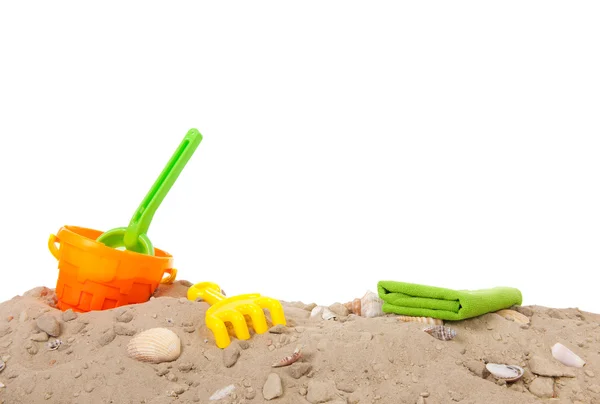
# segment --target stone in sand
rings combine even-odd
[[[238,343],[233,342],[223,350],[223,361],[224,365],[228,368],[233,366],[237,361],[241,353],[241,349]]]
[[[486,378],[490,375],[490,373],[487,369],[485,364],[483,362],[475,360],[470,360],[464,363],[464,364],[471,372],[480,377],[485,379]]]
[[[250,387],[249,387],[245,389],[244,393],[244,397],[248,400],[252,400],[254,399],[256,395],[256,391],[254,388]]]
[[[279,375],[275,373],[270,373],[268,376],[266,381],[263,387],[263,396],[267,401],[279,397],[283,395],[283,388],[281,379]]]
[[[269,332],[275,334],[281,334],[285,332],[287,327],[281,324],[279,324],[274,326],[269,329]]]
[[[48,334],[42,331],[42,332],[37,333],[32,335],[30,338],[32,341],[41,342],[45,342],[49,340],[49,338]]]
[[[131,336],[135,335],[136,331],[134,327],[128,324],[121,323],[117,323],[115,324],[114,325],[114,331],[117,335],[126,336]]]
[[[62,317],[63,321],[67,322],[76,319],[78,315],[71,309],[66,310],[68,311],[63,312]]]
[[[101,346],[105,346],[112,342],[116,337],[116,332],[112,329],[108,329],[102,334],[98,340],[98,342]]]
[[[343,304],[339,303],[335,303],[328,307],[332,312],[341,317],[345,317],[349,315],[350,313],[349,311]]]
[[[133,315],[130,310],[125,310],[118,314],[116,317],[117,322],[120,322],[127,323],[133,320]]]
[[[323,381],[311,380],[308,384],[308,392],[306,398],[311,404],[315,404],[324,403],[333,400],[336,396],[336,389],[335,382],[331,380]]]
[[[554,382],[553,378],[547,377],[537,377],[529,386],[529,391],[538,397],[543,398],[549,398],[553,397],[554,393]]]
[[[46,313],[39,317],[36,321],[37,326],[40,330],[45,332],[49,335],[57,338],[60,334],[60,325],[56,318],[50,314]]]
[[[296,362],[289,367],[289,373],[294,379],[298,379],[303,376],[307,374],[312,368],[311,364],[304,362]]]
[[[552,362],[548,359],[536,356],[529,359],[529,367],[532,373],[540,376],[557,377],[576,377],[575,371],[561,364]]]
[[[239,342],[238,340],[238,345],[243,349],[245,350],[249,348],[250,346],[249,342],[246,340],[240,340]]]

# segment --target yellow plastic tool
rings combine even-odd
[[[207,327],[213,332],[218,348],[227,348],[231,341],[225,322],[231,323],[237,338],[243,340],[249,339],[250,335],[245,315],[249,317],[253,328],[258,335],[268,331],[268,327],[263,309],[269,309],[273,325],[287,325],[282,305],[278,300],[256,294],[245,294],[226,298],[221,292],[221,288],[217,284],[210,282],[202,282],[189,287],[187,295],[189,300],[202,299],[212,306],[206,312],[205,320]]]

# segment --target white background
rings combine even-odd
[[[347,0],[290,2],[213,2],[199,5],[185,2],[3,2],[0,8],[0,302],[38,285],[55,286],[58,265],[46,248],[47,237],[66,223],[103,230],[127,225],[133,212],[189,128],[197,127],[205,138],[155,216],[148,235],[155,245],[173,254],[181,279],[218,282],[228,295],[256,292],[276,298],[326,304],[360,297],[380,280],[398,280],[461,289],[513,286],[523,291],[524,303],[600,312],[597,275],[600,264],[600,9],[597,2],[510,1],[502,2],[357,2]]]

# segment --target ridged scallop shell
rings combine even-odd
[[[584,366],[586,362],[573,352],[563,345],[559,343],[557,343],[551,348],[553,357],[563,364],[567,366],[580,368]]]
[[[153,328],[144,331],[134,336],[128,344],[127,349],[128,356],[139,361],[154,363],[169,362],[175,360],[180,356],[181,350],[181,342],[179,337],[171,330],[164,328]]]
[[[456,331],[448,327],[440,325],[436,325],[425,328],[423,331],[440,340],[447,341],[452,340],[456,335]]]
[[[405,316],[399,315],[401,316],[397,316],[400,321],[405,322],[415,322],[427,324],[432,325],[443,325],[443,320],[430,317]]]
[[[485,365],[487,369],[495,378],[504,380],[507,382],[513,382],[521,378],[524,373],[524,369],[518,366],[514,365],[507,365],[501,364],[489,363]]]
[[[513,321],[520,324],[529,324],[530,321],[529,318],[521,313],[514,310],[507,309],[503,309],[503,310],[496,311],[495,313],[505,318],[505,319]]]

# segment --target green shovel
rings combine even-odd
[[[124,247],[128,250],[143,254],[154,255],[154,248],[146,233],[156,211],[203,138],[197,129],[190,129],[152,187],[132,217],[128,227],[115,228],[102,234],[97,241],[113,248],[120,248]]]

